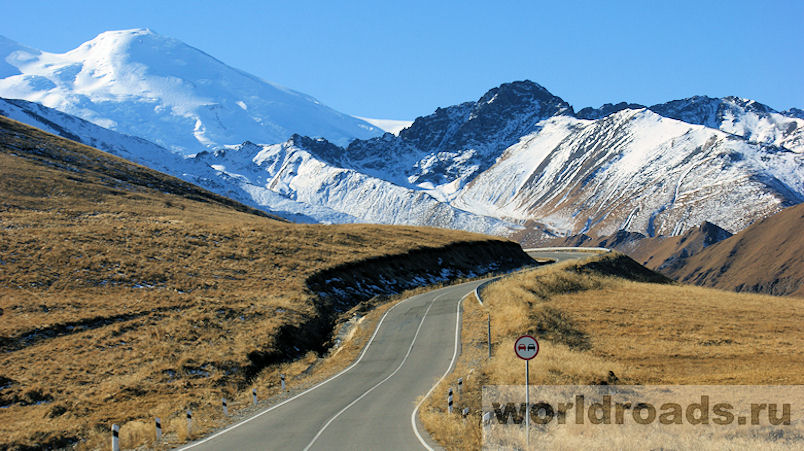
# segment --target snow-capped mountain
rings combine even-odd
[[[621,102],[616,104],[607,103],[598,108],[587,107],[576,112],[575,116],[580,119],[597,120],[626,109],[638,109],[645,108],[645,106],[638,104]]]
[[[368,138],[382,134],[380,129],[364,121],[329,108],[312,97],[265,81],[229,66],[207,54],[180,41],[160,35],[145,29],[106,32],[72,50],[62,54],[50,53],[25,47],[0,36],[0,97],[28,100],[79,117],[106,128],[146,139],[177,153],[190,154],[248,140],[264,143],[284,142],[294,133],[324,137],[343,146],[355,138]]]
[[[804,155],[780,147],[760,145],[721,131],[660,116],[649,109],[626,109],[595,121],[582,120],[567,116],[553,117],[543,122],[539,131],[524,137],[516,145],[509,147],[493,166],[468,184],[458,195],[453,203],[456,207],[512,220],[536,220],[559,234],[609,235],[621,229],[648,235],[677,235],[708,220],[730,231],[739,231],[754,222],[793,204],[804,202]]]
[[[338,163],[410,188],[424,191],[443,202],[449,202],[463,185],[492,165],[507,147],[517,142],[519,138],[538,129],[538,123],[544,119],[557,115],[572,114],[572,106],[534,82],[513,82],[491,89],[477,101],[438,109],[431,115],[417,118],[411,126],[399,132],[399,136],[385,135],[374,139],[353,141],[342,153]]]

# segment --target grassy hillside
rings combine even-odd
[[[421,416],[431,434],[449,449],[478,449],[481,442],[481,389],[483,385],[522,384],[523,366],[511,350],[518,335],[529,333],[540,341],[540,352],[531,365],[531,385],[643,384],[804,384],[804,331],[801,327],[804,305],[786,298],[752,294],[740,294],[672,283],[656,273],[652,280],[644,272],[635,270],[636,262],[621,254],[612,253],[524,272],[490,285],[483,292],[485,304],[481,306],[473,299],[464,300],[463,351],[456,369],[434,392],[443,394],[463,376],[465,394],[456,400],[457,411],[469,406],[471,413],[470,421],[445,414],[442,398],[432,398],[425,403]],[[490,360],[486,357],[486,317],[491,314],[493,354]]]
[[[311,324],[332,326],[333,317],[322,320],[322,312],[333,315],[350,307],[342,304],[325,306],[309,285],[322,273],[360,267],[359,262],[378,258],[397,263],[426,254],[444,258],[444,268],[455,277],[497,263],[520,264],[525,260],[518,246],[484,236],[437,229],[361,225],[327,226],[290,224],[162,174],[95,150],[0,117],[0,386],[0,448],[106,444],[110,423],[127,424],[161,415],[166,424],[181,423],[184,408],[198,412],[198,430],[219,425],[222,418],[204,423],[199,418],[212,418],[221,396],[237,399],[259,383],[262,397],[266,392],[265,378],[282,368],[291,386],[310,373],[310,366],[318,360],[308,343],[295,347],[295,341]],[[85,441],[102,432],[102,442]],[[288,359],[302,357],[295,366]]]

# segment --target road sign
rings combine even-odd
[[[533,337],[529,335],[520,336],[515,342],[514,347],[516,355],[521,359],[525,360],[526,365],[525,368],[525,383],[526,413],[525,417],[526,443],[526,449],[529,449],[529,420],[530,416],[528,413],[530,412],[529,391],[529,360],[535,357],[539,351],[539,345],[537,340]]]
[[[524,360],[529,360],[533,358],[537,355],[539,350],[539,346],[538,342],[534,337],[527,335],[523,335],[518,338],[515,343],[514,348],[516,355],[520,358]]]

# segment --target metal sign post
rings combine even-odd
[[[516,340],[514,346],[515,354],[521,359],[525,360],[526,364],[525,371],[525,402],[526,406],[525,413],[526,445],[526,449],[529,448],[529,426],[530,420],[529,383],[529,360],[535,357],[539,351],[539,345],[537,340],[533,337],[529,335],[523,335]]]

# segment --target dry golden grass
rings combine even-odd
[[[319,314],[316,294],[306,286],[311,277],[329,269],[367,259],[462,243],[487,243],[490,237],[441,229],[359,225],[327,226],[290,224],[259,215],[253,210],[180,181],[73,142],[70,142],[0,117],[0,365],[0,436],[5,446],[44,445],[63,446],[79,440],[78,448],[107,447],[110,424],[122,424],[121,438],[125,446],[148,443],[152,433],[150,422],[157,415],[164,421],[166,437],[175,442],[185,440],[184,411],[189,408],[197,413],[193,428],[195,434],[226,424],[219,407],[221,396],[230,399],[230,410],[236,411],[250,404],[250,387],[259,385],[261,398],[274,393],[278,373],[286,373],[293,385],[319,370],[333,371],[351,357],[344,351],[330,370],[315,353],[265,368],[249,356],[252,352],[288,352],[276,338],[282,328],[305,325]]]
[[[530,364],[531,385],[639,384],[804,384],[804,332],[801,328],[804,306],[795,299],[736,293],[683,285],[636,282],[630,279],[645,280],[645,274],[635,274],[630,258],[614,253],[537,269],[509,277],[486,288],[483,293],[485,304],[481,307],[472,296],[464,301],[462,336],[463,350],[455,370],[422,406],[421,419],[431,435],[448,449],[479,449],[481,445],[481,390],[483,385],[523,384],[525,366],[513,353],[513,343],[518,335],[529,333],[540,340],[540,353]],[[456,387],[458,376],[464,379],[463,398],[456,397],[456,415],[446,415],[444,395],[449,387]],[[493,351],[491,361],[486,358],[486,317],[491,314]],[[465,407],[471,408],[469,419],[463,419],[458,414]],[[609,275],[621,271],[623,278]]]

